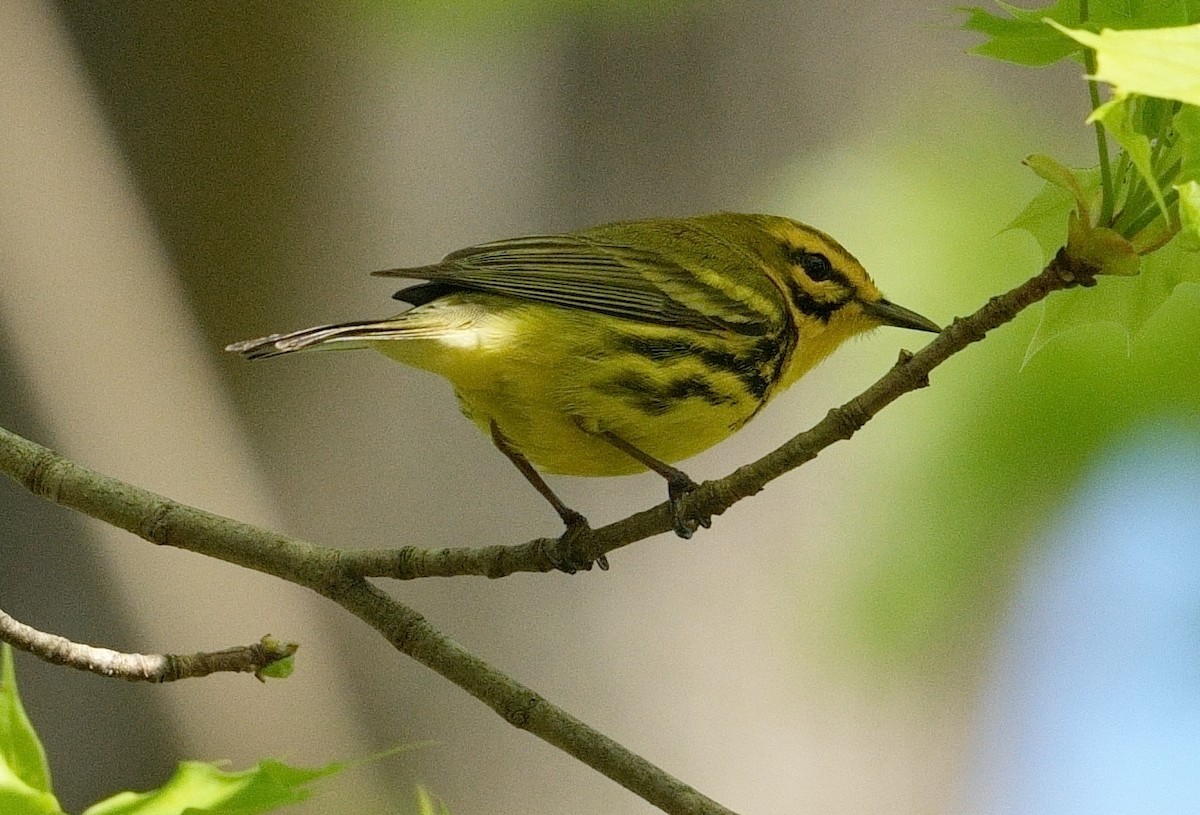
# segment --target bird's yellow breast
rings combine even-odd
[[[476,320],[434,339],[375,342],[376,348],[393,359],[440,374],[453,384],[465,415],[487,434],[493,422],[532,463],[548,472],[572,475],[615,475],[641,472],[645,467],[595,434],[608,431],[659,460],[676,463],[721,441],[748,421],[773,394],[775,382],[790,360],[792,341],[786,337],[747,337],[722,333],[706,336],[695,331],[647,324],[580,310],[566,309],[480,294],[462,294],[461,299],[481,305]]]

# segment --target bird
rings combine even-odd
[[[570,535],[588,527],[586,516],[563,503],[542,475],[613,476],[653,470],[666,480],[674,532],[684,539],[712,522],[708,516],[687,517],[681,500],[698,485],[675,464],[728,438],[847,339],[883,325],[939,333],[935,322],[885,298],[860,263],[828,233],[783,216],[722,212],[702,216],[618,221],[575,231],[494,241],[454,251],[432,265],[372,272],[377,276],[421,281],[392,295],[410,308],[388,318],[323,325],[232,343],[225,349],[251,360],[311,350],[370,348],[404,364],[441,375],[452,384],[462,410],[554,508]]]

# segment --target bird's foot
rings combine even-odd
[[[574,574],[579,571],[590,571],[594,563],[600,570],[608,570],[609,566],[606,556],[602,554],[595,558],[586,557],[578,551],[578,542],[581,535],[591,531],[588,521],[582,514],[568,509],[561,515],[567,528],[558,539],[547,539],[543,551],[550,563],[557,569],[568,574]]]
[[[667,478],[669,503],[675,533],[681,538],[690,539],[699,527],[707,528],[711,527],[711,514],[700,514],[689,517],[683,512],[682,501],[686,495],[696,490],[699,485],[683,472],[675,469]]]

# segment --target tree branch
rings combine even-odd
[[[273,575],[307,587],[337,602],[379,631],[397,648],[471,693],[513,724],[555,745],[669,813],[700,813],[729,815],[730,811],[593,729],[473,655],[429,625],[419,613],[393,599],[363,579],[368,576],[410,577],[467,574],[500,576],[518,571],[550,571],[556,562],[583,562],[673,527],[666,503],[564,541],[535,540],[518,546],[428,550],[410,547],[394,550],[359,552],[322,547],[181,504],[77,465],[47,449],[0,428],[0,469],[37,495],[129,531],[149,541],[207,555]],[[874,385],[771,453],[719,480],[705,483],[684,499],[686,515],[719,514],[786,472],[795,469],[837,440],[848,439],[873,416],[904,393],[925,386],[933,368],[1056,290],[1094,283],[1095,270],[1074,261],[1061,250],[1042,273],[990,301],[969,317],[957,319],[918,354],[903,353],[894,367]]]
[[[346,551],[318,546],[176,502],[81,466],[40,445],[0,428],[0,470],[35,494],[128,531],[148,541],[202,554],[270,574],[309,588],[335,601],[382,633],[394,647],[447,678],[498,712],[505,720],[562,749],[672,815],[735,815],[728,810],[491,666],[433,628],[417,611],[395,600],[340,565]]]
[[[672,815],[732,815],[736,814],[570,714],[477,657],[434,628],[418,612],[404,606],[362,578],[352,578],[324,593],[384,635],[393,646],[434,670],[485,703],[510,724],[538,736]]]
[[[261,681],[265,681],[263,671],[270,665],[293,655],[299,646],[294,643],[281,643],[265,635],[260,642],[245,646],[237,646],[214,652],[199,652],[187,655],[169,654],[156,655],[125,653],[75,642],[61,636],[40,631],[19,621],[0,609],[0,639],[45,661],[116,678],[159,683],[206,676],[218,672],[252,672]]]

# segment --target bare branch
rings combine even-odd
[[[321,547],[184,505],[77,465],[40,446],[0,428],[0,469],[36,494],[129,531],[149,541],[211,556],[301,584],[337,602],[379,631],[397,648],[471,693],[511,723],[555,745],[669,813],[730,815],[730,811],[613,741],[473,655],[429,625],[420,614],[390,597],[364,579],[368,576],[412,577],[469,574],[497,577],[519,571],[550,571],[556,562],[583,562],[673,527],[666,503],[614,523],[570,538],[565,548],[559,541],[537,540],[515,546],[432,550],[407,547],[397,550],[362,552]],[[814,458],[825,447],[851,436],[884,407],[903,394],[927,385],[929,373],[938,365],[1055,290],[1094,283],[1093,270],[1074,262],[1062,251],[1043,272],[1005,294],[993,298],[971,316],[956,320],[919,354],[906,354],[875,384],[773,452],[722,479],[705,483],[684,499],[686,515],[720,514],[738,501],[761,490],[768,482]]]
[[[263,671],[269,666],[293,655],[299,646],[294,643],[281,643],[265,635],[260,642],[245,646],[237,646],[214,652],[199,652],[187,655],[169,654],[155,655],[120,652],[75,642],[61,636],[40,631],[19,621],[0,609],[0,639],[45,661],[99,674],[127,680],[159,683],[206,676],[218,672],[248,672],[265,682]]]
[[[438,672],[486,704],[510,724],[535,735],[600,772],[671,815],[732,815],[736,814],[560,708],[471,653],[433,627],[417,612],[403,605],[364,579],[352,578],[340,586],[330,588],[326,595],[383,634],[393,646]]]
[[[433,628],[420,614],[340,566],[345,551],[321,547],[179,503],[73,463],[54,452],[0,427],[0,469],[39,496],[80,511],[153,542],[203,554],[267,573],[309,588],[337,602],[381,632],[399,650],[432,669],[496,710],[511,725],[522,728],[567,752],[668,813],[694,815],[735,815],[728,810],[491,666]]]

